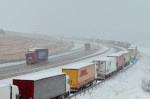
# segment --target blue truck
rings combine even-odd
[[[29,64],[33,64],[38,63],[43,61],[47,61],[48,59],[48,51],[49,53],[48,49],[40,48],[32,48],[28,49],[28,50],[26,54],[25,53],[26,59],[26,63]]]

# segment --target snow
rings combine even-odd
[[[76,51],[81,50],[82,47],[83,49],[84,44],[80,43],[77,42],[77,44],[75,41],[74,46],[71,50],[71,52],[62,53],[57,55],[49,56],[49,59],[60,56],[70,53],[74,53]],[[17,62],[12,62],[8,63],[0,64],[0,68],[12,66],[17,65],[21,64],[19,65],[24,64],[27,62],[25,61],[19,61]],[[34,51],[35,49],[39,49],[37,48],[30,48],[30,52],[31,50]]]
[[[114,53],[110,55],[107,56],[114,56],[112,57],[117,56],[115,57],[120,56],[123,54],[121,53]]]
[[[149,77],[150,73],[150,52],[150,48],[139,48],[140,53],[141,52],[139,61],[134,65],[129,68],[123,72],[116,76],[112,79],[104,83],[96,88],[95,87],[93,91],[92,89],[90,90],[85,92],[85,94],[78,95],[76,98],[77,99],[150,99],[150,95],[149,93],[145,91],[141,88],[142,82],[143,77]],[[80,62],[72,63],[75,64],[77,64],[83,62],[88,62],[88,63],[95,59],[99,59],[101,57],[106,57],[106,56],[111,54],[116,51],[114,49],[110,49],[108,52],[94,57],[84,60]],[[65,66],[62,66],[46,70],[38,72],[37,73],[41,74],[45,72],[57,72],[61,73],[63,68],[67,67],[67,65],[63,65]],[[12,79],[15,77],[3,80],[0,80],[0,83],[4,83],[8,84],[12,83]],[[108,49],[107,47],[103,47],[103,49],[101,50]],[[29,76],[32,74],[26,74]],[[73,65],[72,64],[68,64],[71,65]]]
[[[35,51],[37,49],[45,49],[43,48],[29,48],[29,51]]]
[[[66,65],[67,66],[62,69],[78,69],[82,68],[86,66],[92,65],[92,63],[85,63],[81,62],[83,63],[77,63],[79,64],[74,63],[76,64]]]
[[[120,51],[119,53],[125,54],[129,53],[129,51]]]
[[[150,94],[146,91],[141,88],[142,82],[143,77],[149,77],[150,73],[150,52],[150,48],[139,48],[139,51],[143,53],[140,53],[140,58],[138,62],[132,66],[130,67],[126,70],[116,76],[112,79],[104,83],[93,90],[92,89],[88,92],[87,90],[85,94],[82,94],[76,97],[76,99],[150,99]]]
[[[0,84],[0,87],[10,86],[8,84]]]
[[[78,42],[74,43],[74,47],[70,50],[74,50],[84,48],[84,44],[82,43],[76,43]]]
[[[63,73],[55,72],[45,72],[41,73],[33,73],[29,75],[25,75],[14,78],[16,80],[33,80],[34,81],[46,78],[55,76],[60,75],[64,74]]]
[[[101,57],[103,58],[99,58],[92,61],[106,61],[114,59],[113,57]]]
[[[141,50],[139,51],[146,55],[150,56],[150,48],[140,47],[138,47],[138,50]]]
[[[107,52],[106,53],[102,53],[110,48],[106,47],[107,46],[102,46],[100,51],[95,54],[100,53],[101,53],[101,54],[94,57],[93,57],[83,60],[82,61],[73,63],[74,64],[82,63],[86,63],[87,61],[87,63],[91,62],[92,64],[92,60],[102,57],[106,57],[106,56],[115,52],[116,52],[116,49],[112,48]],[[70,65],[73,65],[71,64],[67,64],[69,65],[65,65],[53,68],[41,71],[37,72],[35,72],[41,74],[47,72],[49,73],[50,72],[55,72],[62,73],[62,68],[64,68]],[[0,83],[8,84],[12,84],[12,79],[16,78],[17,77],[11,77],[13,78],[3,79],[5,80],[0,80]],[[20,76],[16,76],[19,78],[20,77],[26,76],[29,76],[33,74],[34,74],[33,72],[32,74],[28,74]]]

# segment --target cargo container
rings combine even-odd
[[[133,63],[134,63],[135,58],[131,56],[130,62]]]
[[[137,46],[132,44],[128,49],[128,50],[130,54],[130,56],[131,56],[135,58],[137,54]]]
[[[91,48],[91,44],[89,43],[85,43],[85,48],[86,50],[90,50]]]
[[[70,87],[71,87],[71,91],[78,91],[82,89],[83,88],[84,88],[88,85],[92,85],[95,81],[95,64],[87,63],[80,63],[76,64],[73,64],[62,69],[62,72],[65,72],[70,78],[72,82],[72,83]]]
[[[21,99],[21,96],[20,98],[18,87],[14,85],[4,84],[0,84],[0,99]]]
[[[51,99],[65,97],[69,95],[70,89],[70,81],[69,76],[68,76],[64,73],[37,73],[39,74],[35,74],[23,76],[13,79],[13,84],[17,86],[18,86],[19,90],[19,94],[21,95],[21,99]]]
[[[26,63],[28,64],[32,64],[37,63],[43,61],[47,61],[48,59],[48,49],[36,48],[30,48],[32,49],[28,49],[27,53],[25,54],[26,58]]]
[[[124,57],[124,66],[128,66],[130,63],[130,56],[129,51],[121,51],[118,53],[122,53]]]
[[[115,57],[102,57],[104,58],[100,58],[93,60],[93,64],[94,63],[96,67],[96,72],[95,70],[96,74],[95,72],[96,76],[96,79],[99,80],[105,79],[115,72],[116,71],[117,71],[116,61],[117,61]]]
[[[107,56],[108,57],[115,57],[117,61],[117,70],[119,70],[123,68],[124,66],[124,58],[123,54],[118,52],[119,53],[115,53]]]

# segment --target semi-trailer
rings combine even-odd
[[[117,64],[116,62],[117,66],[117,70],[119,70],[123,68],[124,66],[124,58],[123,54],[118,52],[119,53],[114,53],[110,55],[106,56],[109,57],[115,57],[117,61],[116,60]]]
[[[137,46],[132,44],[128,49],[128,50],[130,54],[131,58],[130,62],[131,61],[132,64],[136,58],[137,52]]]
[[[96,74],[94,75],[96,75],[96,79],[98,80],[102,80],[105,79],[110,76],[117,70],[116,63],[116,58],[112,57],[104,57],[102,58],[94,59],[93,62],[94,63],[96,67],[96,72],[95,70]]]
[[[95,64],[91,63],[77,63],[79,64],[74,64],[67,66],[62,69],[62,72],[64,72],[70,77],[71,83],[70,88],[71,86],[71,92],[79,91],[80,90],[87,87],[89,85],[91,85],[95,83]]]
[[[13,85],[14,85],[18,86],[19,90],[19,94],[21,95],[21,99],[54,99],[58,98],[67,97],[70,93],[70,81],[69,76],[68,76],[64,73],[56,73],[50,72],[52,73],[48,72],[49,73],[45,72],[47,73],[42,73],[42,74],[40,73],[28,75],[18,77],[13,79]]]
[[[21,99],[21,96],[19,94],[19,90],[17,86],[9,84],[0,84],[0,99]]]
[[[26,54],[25,53],[26,59],[26,63],[29,64],[33,64],[43,61],[47,61],[48,59],[48,49],[40,48],[31,48],[29,49],[28,50]]]
[[[91,48],[91,44],[89,43],[85,43],[85,50],[90,50]]]
[[[128,66],[130,63],[130,56],[129,51],[121,51],[118,53],[122,53],[124,57],[124,66]]]

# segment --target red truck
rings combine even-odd
[[[29,49],[28,50],[26,54],[25,53],[26,59],[26,63],[29,64],[33,64],[43,61],[47,61],[48,59],[48,49],[40,48],[31,48]]]
[[[26,75],[14,78],[13,81],[13,85],[17,86],[19,90],[19,93],[17,94],[21,95],[21,99],[59,99],[69,96],[70,92],[70,80],[69,76],[68,76],[64,73],[48,72],[43,72],[45,73],[41,72],[43,73],[33,73],[29,75]],[[0,99],[2,99],[1,96]]]

